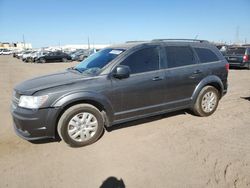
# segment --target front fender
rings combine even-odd
[[[92,92],[80,91],[76,91],[78,92],[74,92],[66,94],[62,96],[54,102],[51,106],[52,107],[63,109],[67,106],[73,103],[84,101],[91,101],[97,103],[103,107],[110,123],[111,122],[113,121],[113,114],[114,114],[112,106],[108,99],[104,96],[98,93]]]
[[[194,104],[200,92],[204,86],[209,85],[215,85],[215,83],[218,87],[219,85],[219,91],[221,95],[222,96],[223,96],[223,92],[224,88],[223,84],[221,80],[218,76],[213,75],[206,77],[200,81],[200,82],[196,87],[193,93],[191,98],[193,102],[193,104]]]

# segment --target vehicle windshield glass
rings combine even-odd
[[[240,55],[244,55],[245,54],[245,50],[247,49],[244,48],[229,48],[227,52],[228,55],[237,55],[235,54]]]
[[[102,50],[90,56],[75,67],[79,72],[85,73],[96,74],[105,66],[110,62],[120,55],[120,54],[125,51],[122,49],[114,49],[109,48]]]

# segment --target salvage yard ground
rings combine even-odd
[[[105,133],[100,140],[89,146],[81,148],[70,148],[62,142],[31,143],[16,136],[12,127],[12,121],[10,113],[12,90],[16,84],[26,79],[36,76],[62,70],[77,63],[27,64],[8,56],[0,56],[0,187],[22,187],[26,188],[41,187],[72,187],[94,188],[99,187],[108,178],[113,176],[119,180],[122,179],[126,187],[130,188],[173,187],[250,187],[250,71],[239,69],[230,70],[229,77],[229,92],[221,101],[215,114],[206,118],[196,117],[184,111],[177,112],[120,125],[116,128]]]

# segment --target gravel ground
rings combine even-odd
[[[9,109],[11,102],[12,89],[18,83],[31,77],[62,70],[75,64],[71,63],[31,64],[26,64],[9,56],[0,56],[0,180],[0,187],[21,187],[25,188],[44,187],[77,187],[92,188],[99,187],[104,183],[103,187],[108,187],[106,183],[116,183],[122,187],[134,188],[169,187],[216,187],[220,188],[227,187],[250,187],[250,70],[230,70],[229,77],[229,90],[227,95],[221,100],[218,108],[214,115],[204,118],[194,116],[184,111],[159,116],[121,125],[109,132],[106,131],[102,138],[94,144],[83,148],[71,148],[62,142],[49,141],[35,144],[24,140],[15,135],[12,126],[12,121]]]

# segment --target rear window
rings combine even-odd
[[[227,52],[228,55],[244,55],[246,50],[246,48],[229,48]]]
[[[184,46],[169,46],[165,48],[167,57],[168,68],[178,67],[183,66],[191,65],[196,63],[194,58],[192,50],[191,51],[190,47]]]
[[[214,54],[211,50],[203,48],[194,48],[199,58],[201,63],[205,63],[210,62],[219,61],[218,57]]]

